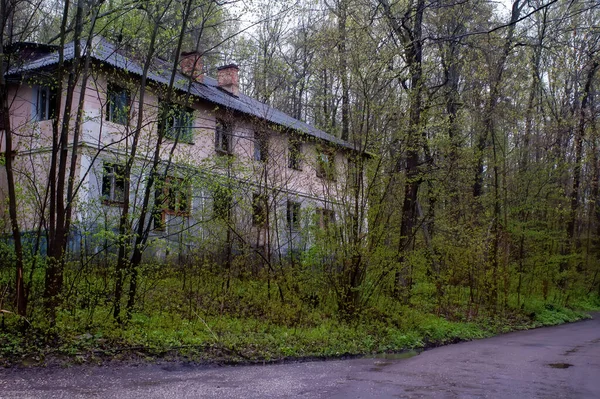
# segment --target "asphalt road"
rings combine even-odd
[[[289,398],[294,397],[321,398],[600,398],[600,317],[596,314],[596,319],[562,326],[507,334],[492,338],[453,345],[429,350],[408,358],[370,358],[261,366],[225,367],[198,367],[170,364],[165,365],[96,367],[82,366],[63,369],[0,369],[0,398],[31,398]]]

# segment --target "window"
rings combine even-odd
[[[335,180],[335,166],[334,159],[335,155],[332,151],[324,150],[318,150],[317,154],[317,158],[316,177],[323,178],[331,180]]]
[[[252,224],[256,226],[262,226],[266,225],[268,220],[267,207],[267,199],[265,195],[254,193],[252,201]]]
[[[174,104],[170,105],[162,105],[163,109],[161,111],[161,120],[159,125],[159,129],[164,129],[164,137],[186,143],[193,143],[193,122],[194,124],[193,110],[189,108]]]
[[[232,198],[232,194],[229,188],[220,186],[218,186],[213,194],[213,207],[214,217],[226,220],[230,218],[233,199]]]
[[[42,121],[52,119],[56,116],[56,91],[52,88],[44,86],[36,86],[34,89],[34,112],[35,120]]]
[[[188,215],[190,210],[190,186],[182,178],[168,177],[164,189],[166,199],[165,210],[169,213],[180,215]]]
[[[154,202],[154,206],[152,212],[153,228],[156,230],[165,230],[166,225],[165,220],[165,205],[166,199],[164,194],[165,184],[161,177],[157,177]]]
[[[268,158],[269,147],[268,144],[268,135],[264,132],[254,132],[254,160],[259,161],[266,162]]]
[[[121,204],[124,202],[125,184],[125,166],[111,163],[104,163],[103,167],[102,190],[102,198],[104,203],[109,204]]]
[[[359,168],[359,165],[356,158],[349,157],[347,162],[348,178],[347,186],[349,189],[356,190],[360,187],[360,185],[362,178],[362,174]]]
[[[297,170],[301,170],[300,164],[301,158],[302,152],[301,154],[301,149],[302,143],[299,141],[290,139],[288,147],[288,167]]]
[[[121,87],[109,83],[107,94],[107,101],[106,120],[116,123],[124,125],[128,124],[129,114],[130,98],[129,91]]]
[[[300,226],[300,216],[301,204],[290,200],[288,200],[287,203],[286,218],[288,227],[292,230],[299,230]]]
[[[216,124],[215,137],[215,148],[217,153],[226,154],[231,154],[231,149],[232,145],[231,140],[232,136],[231,132],[231,128],[228,124],[221,120],[217,120]]]
[[[167,177],[166,180],[157,182],[157,188],[155,192],[155,203],[153,215],[154,228],[162,231],[165,227],[165,220],[166,214],[181,216],[188,216],[191,208],[190,204],[191,190],[189,185],[183,178],[173,177]]]
[[[331,224],[335,222],[335,212],[332,210],[327,209],[323,208],[317,208],[316,211],[317,224],[320,229],[325,229],[329,228]]]

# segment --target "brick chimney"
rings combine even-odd
[[[203,79],[202,71],[203,67],[202,58],[200,53],[196,51],[190,52],[181,52],[180,63],[181,70],[183,74],[190,77],[197,82],[202,83]]]
[[[222,66],[217,69],[218,81],[218,87],[219,87],[233,95],[233,96],[238,97],[240,93],[239,90],[239,82],[238,73],[239,69],[237,65],[233,64]]]

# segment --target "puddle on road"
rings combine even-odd
[[[415,356],[420,354],[423,351],[411,350],[410,351],[406,351],[395,353],[383,353],[372,356],[372,358],[377,359],[394,360],[407,359]]]
[[[397,353],[383,353],[374,355],[369,358],[377,359],[374,362],[374,367],[370,368],[369,371],[377,372],[382,371],[384,367],[394,364],[394,360],[398,360],[407,359],[418,355],[422,352],[415,350],[406,351]]]
[[[573,366],[572,364],[566,363],[552,363],[547,365],[550,366],[548,367],[559,369],[565,369]]]
[[[573,348],[564,352],[563,355],[564,356],[568,356],[577,352],[578,352],[581,347],[582,346],[577,346]]]

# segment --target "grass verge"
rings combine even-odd
[[[266,318],[198,315],[193,318],[183,318],[172,312],[158,312],[151,315],[136,314],[126,326],[112,324],[108,308],[104,314],[97,314],[94,320],[105,320],[82,326],[82,315],[62,313],[56,327],[28,326],[14,317],[4,316],[0,330],[0,366],[43,366],[81,364],[102,364],[108,362],[133,362],[176,361],[230,364],[270,362],[347,357],[422,348],[487,337],[505,332],[560,324],[580,320],[589,317],[585,311],[600,310],[600,304],[595,301],[578,304],[580,310],[539,302],[530,302],[520,310],[500,315],[481,315],[467,319],[456,315],[443,317],[409,308],[398,309],[385,313],[370,308],[354,322],[345,322],[316,310],[306,313],[303,320],[285,323],[275,317]]]

